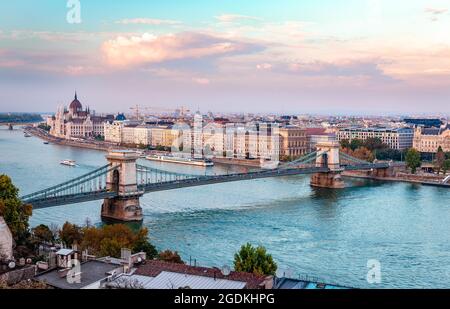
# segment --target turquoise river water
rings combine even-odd
[[[145,216],[144,225],[149,228],[151,241],[159,248],[177,250],[185,260],[195,259],[197,264],[220,267],[226,264],[231,265],[234,253],[246,242],[264,245],[277,261],[280,271],[296,276],[305,274],[338,284],[364,288],[450,288],[450,189],[405,183],[382,182],[356,179],[345,179],[348,188],[340,190],[310,188],[308,175],[221,184],[154,193],[144,196],[141,201]],[[21,195],[36,191],[86,173],[106,163],[104,152],[56,145],[45,145],[37,138],[25,138],[20,128],[10,131],[0,126],[0,174],[8,174],[20,189]],[[101,201],[35,210],[30,225],[55,223],[61,226],[66,220],[82,225],[88,217],[94,224],[101,224],[100,213]],[[157,163],[143,160],[142,164],[159,167],[168,170],[202,174],[226,172],[227,167],[216,166],[207,170],[197,167]],[[381,283],[372,285],[367,282],[367,260],[377,259],[381,265]],[[75,159],[79,166],[74,168],[59,165],[62,159]],[[234,171],[243,169],[234,167]]]

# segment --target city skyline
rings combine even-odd
[[[446,32],[450,25],[450,6],[444,1],[408,1],[408,5],[380,0],[334,2],[326,0],[310,2],[304,1],[248,1],[239,5],[226,1],[192,1],[188,4],[182,1],[149,2],[139,1],[124,3],[105,1],[81,1],[81,23],[68,23],[66,1],[42,1],[36,6],[24,1],[0,4],[0,112],[53,111],[57,105],[68,105],[76,89],[82,102],[100,112],[128,112],[129,107],[136,105],[176,108],[182,105],[203,111],[228,112],[391,115],[396,114],[449,114],[450,80],[450,39]]]

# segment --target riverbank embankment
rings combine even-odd
[[[401,182],[414,183],[423,185],[427,185],[445,187],[450,188],[450,184],[444,184],[443,181],[445,176],[421,174],[412,174],[404,172],[397,172],[394,176],[390,177],[376,177],[370,174],[370,172],[364,171],[347,171],[342,173],[342,176],[354,178],[360,178],[377,180],[384,181],[390,181]]]

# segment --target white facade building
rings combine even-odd
[[[413,129],[409,128],[347,128],[339,130],[337,137],[338,141],[346,140],[350,141],[354,139],[365,140],[369,138],[379,138],[384,144],[388,145],[390,149],[402,150],[411,148],[413,145],[413,140],[414,134]]]
[[[55,115],[47,120],[47,124],[50,125],[50,134],[54,136],[67,139],[78,138],[91,138],[100,136],[104,136],[104,124],[108,121],[113,121],[113,116],[104,117],[96,116],[90,112],[89,108],[83,109],[82,105],[78,99],[75,92],[75,98],[70,104],[68,110],[64,107],[60,107]]]

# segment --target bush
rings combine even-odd
[[[250,243],[246,243],[248,244],[242,246],[239,252],[236,253],[234,259],[234,267],[236,271],[240,272],[244,272],[253,273],[257,275],[274,275],[277,269],[277,265],[270,254],[267,254],[266,250],[263,246],[253,247]]]
[[[173,263],[181,264],[185,264],[185,262],[183,261],[177,251],[173,252],[169,250],[165,250],[167,251],[160,252],[158,256],[158,259],[166,262]]]
[[[408,150],[406,154],[406,164],[408,168],[410,168],[412,173],[415,174],[417,169],[417,168],[421,166],[421,160],[420,153],[416,150],[412,148]]]

